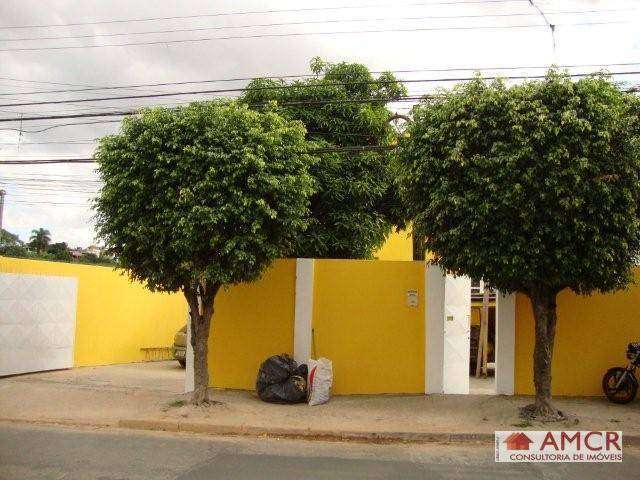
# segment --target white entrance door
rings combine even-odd
[[[444,394],[469,394],[470,326],[471,300],[471,282],[469,277],[454,277],[448,274],[445,279],[444,310],[444,345],[443,390]]]

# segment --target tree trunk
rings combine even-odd
[[[557,291],[553,289],[538,288],[530,291],[529,296],[532,302],[535,324],[534,370],[535,400],[534,404],[525,407],[525,412],[533,417],[545,420],[555,420],[562,419],[564,415],[551,404],[551,370],[557,317],[556,310],[556,303]]]
[[[424,261],[425,259],[424,239],[422,235],[421,235],[414,229],[412,232],[412,239],[413,261]]]
[[[191,326],[191,343],[194,355],[194,389],[192,401],[195,405],[200,405],[208,402],[207,392],[209,385],[208,356],[208,348],[210,328],[212,319],[214,312],[214,305],[215,297],[219,289],[219,285],[214,285],[208,289],[200,284],[200,288],[185,287],[183,291],[189,305]]]

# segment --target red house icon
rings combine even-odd
[[[528,436],[521,432],[516,432],[518,433],[513,433],[507,437],[504,441],[507,445],[507,450],[529,450],[529,445],[533,442]]]

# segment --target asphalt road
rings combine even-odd
[[[640,478],[640,450],[626,447],[622,464],[565,464],[561,465],[539,464],[495,464],[491,445],[376,445],[247,438],[213,437],[180,434],[26,426],[0,423],[0,479],[65,479],[94,479],[98,480],[149,479],[213,480],[218,479],[416,479],[559,479]]]

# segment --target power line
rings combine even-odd
[[[109,20],[91,21],[60,24],[51,24],[0,26],[0,30],[11,29],[43,28],[56,27],[64,27],[86,25],[111,24],[183,19],[204,18],[236,16],[259,14],[290,13],[321,11],[351,10],[368,8],[407,7],[441,5],[475,4],[498,3],[523,3],[528,0],[446,0],[448,1],[423,2],[401,5],[396,3],[349,6],[321,7],[316,7],[292,9],[276,9],[256,11],[226,12],[208,14],[188,15],[157,17],[135,18],[115,20]]]
[[[11,200],[10,198],[6,198],[7,203],[19,204],[30,205],[39,205],[43,204],[50,205],[58,205],[71,206],[86,207],[90,206],[89,203],[76,203],[58,202],[36,201],[31,201]]]
[[[300,74],[296,75],[282,75],[241,77],[231,78],[198,80],[125,85],[115,85],[100,87],[92,87],[76,89],[41,90],[40,91],[22,92],[0,93],[0,96],[27,95],[58,93],[68,93],[101,90],[134,89],[139,88],[172,86],[193,84],[214,83],[249,81],[257,79],[294,79],[313,78],[318,76],[314,74]],[[506,70],[548,69],[549,65],[540,65],[536,66],[513,66],[491,67],[476,67],[413,69],[387,70],[393,73],[399,74],[410,73],[439,72],[485,71]],[[631,66],[640,65],[640,62],[625,62],[621,63],[597,64],[575,64],[557,65],[558,68],[591,68],[598,67]],[[22,80],[13,78],[1,77],[8,80],[29,82],[29,80]],[[372,71],[371,74],[378,74],[383,73],[383,71]],[[46,82],[55,84],[57,82]],[[46,83],[37,81],[37,83]]]
[[[58,104],[95,102],[99,101],[126,100],[148,98],[157,98],[173,96],[202,94],[225,93],[237,93],[249,91],[277,90],[299,88],[317,88],[333,86],[343,86],[357,84],[364,85],[387,84],[402,83],[398,80],[374,80],[363,82],[331,82],[308,85],[279,85],[245,88],[246,87],[207,90],[180,92],[169,92],[153,94],[101,97],[86,98],[67,100],[38,101],[4,104],[0,104],[0,107],[7,107],[28,106]],[[406,82],[417,82],[420,80],[406,80]]]
[[[66,100],[56,100],[1,104],[0,107],[11,107],[90,102],[150,98],[157,98],[173,96],[209,94],[214,93],[235,93],[252,91],[318,88],[333,86],[341,86],[361,84],[428,83],[469,81],[477,77],[449,77],[441,78],[397,80],[378,80],[362,82],[335,82],[306,85],[281,85],[245,88],[218,89],[208,90],[173,92],[154,94],[85,98]],[[130,111],[121,111],[119,112],[107,112],[27,117],[1,118],[0,122],[16,121],[21,120],[26,121],[92,117],[105,116],[120,116],[134,113]],[[501,76],[500,75],[479,77],[485,80],[493,80],[501,78],[509,80],[538,79],[546,78],[546,75],[523,75]],[[633,71],[611,72],[610,75],[640,75],[640,70]],[[593,73],[575,73],[568,76],[573,77],[585,77],[593,75]],[[397,101],[393,98],[385,99],[370,99],[370,101],[380,101],[385,100],[390,102]],[[301,102],[283,102],[279,105],[299,104]],[[401,100],[409,96],[397,98]]]
[[[379,152],[392,150],[398,147],[393,146],[376,145],[364,145],[360,146],[352,146],[332,147],[311,149],[300,153],[317,154],[346,152],[357,152],[372,151]],[[63,159],[59,158],[57,159],[45,159],[23,160],[0,160],[0,164],[7,165],[31,165],[54,164],[79,164],[96,163],[93,158],[69,158]]]
[[[91,140],[89,141],[59,141],[37,142],[0,142],[0,145],[12,146],[35,145],[53,145],[51,144],[60,145],[90,145],[94,144],[97,140]]]
[[[131,32],[97,33],[78,35],[44,36],[34,37],[0,38],[0,41],[8,42],[54,40],[63,40],[108,37],[116,37],[132,35],[142,35],[165,34],[225,30],[231,29],[258,28],[281,26],[310,25],[344,23],[358,23],[380,21],[407,21],[449,19],[490,18],[531,17],[537,17],[538,13],[505,13],[501,14],[448,15],[439,16],[437,15],[405,17],[388,17],[345,19],[314,20],[291,22],[282,22],[225,26],[218,26],[191,28],[155,30],[137,31]],[[609,13],[635,10],[629,8],[623,9],[579,10],[567,11],[559,11],[552,13],[556,15],[582,15],[594,13]]]
[[[224,40],[271,38],[276,38],[354,34],[366,34],[400,32],[452,31],[477,30],[494,30],[540,28],[548,28],[543,24],[525,24],[523,25],[501,25],[479,26],[437,27],[376,29],[359,30],[312,32],[297,32],[262,34],[238,35],[170,40],[164,40],[140,42],[132,42],[112,44],[102,44],[46,47],[25,47],[0,49],[0,52],[35,51],[62,50],[96,48],[159,45],[178,44]],[[589,26],[630,23],[626,20],[620,21],[607,21],[557,24],[557,26]]]
[[[68,159],[36,160],[0,160],[0,164],[5,165],[31,165],[54,164],[76,164],[91,163],[95,163],[93,159],[77,159]]]
[[[28,177],[14,176],[0,176],[0,182],[9,181],[18,181],[41,182],[66,182],[85,181],[98,182],[94,176],[83,174],[78,175],[64,174],[50,174],[30,173]]]
[[[8,185],[14,185],[28,187],[60,187],[65,188],[69,187],[86,186],[96,187],[100,185],[100,181],[89,179],[90,178],[70,180],[39,178],[30,179],[29,177],[17,177],[13,178],[8,178],[0,181],[0,183]]]
[[[57,82],[41,80],[37,80],[19,79],[8,77],[0,77],[0,80],[4,80],[8,81],[28,83],[44,84],[57,85],[68,86],[81,87],[85,87],[98,88],[94,85],[84,84],[80,84],[64,82]],[[15,85],[12,87],[26,88],[26,87]],[[123,87],[126,89],[133,89],[133,87]],[[16,92],[16,94],[20,94],[20,92]]]
[[[556,49],[556,43],[555,32],[556,24],[551,23],[543,11],[533,0],[528,0],[530,5],[537,11],[544,21],[546,25],[550,28],[550,32],[552,40],[553,51],[555,55]]]
[[[62,124],[58,124],[50,126],[35,130],[27,130],[15,128],[8,128],[6,127],[0,128],[0,131],[12,131],[26,133],[40,133],[48,131],[57,128],[79,125],[106,124],[104,123],[120,123],[121,120],[102,120],[100,121],[76,122],[72,123]]]

